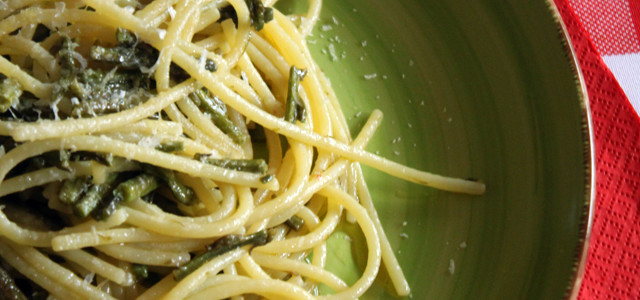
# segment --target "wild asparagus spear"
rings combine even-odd
[[[235,143],[241,144],[245,142],[248,137],[245,133],[232,122],[227,115],[227,109],[224,103],[205,89],[201,89],[190,94],[189,98],[204,112],[208,114],[215,125],[223,132],[231,137]]]
[[[218,256],[243,246],[250,245],[257,246],[266,244],[267,240],[267,233],[265,229],[245,237],[237,235],[229,235],[221,238],[217,241],[205,252],[193,258],[190,262],[183,266],[179,267],[173,271],[174,279],[176,280],[180,280],[187,276],[205,263]]]
[[[105,183],[91,186],[82,198],[74,204],[73,208],[74,212],[78,217],[83,218],[88,216],[97,207],[100,202],[112,192],[116,185],[118,180],[118,174],[112,173],[107,178]]]
[[[149,174],[154,176],[163,181],[168,185],[177,201],[181,203],[186,205],[191,204],[194,198],[194,191],[189,187],[181,183],[177,178],[174,171],[156,167],[148,164],[143,164],[143,169]]]
[[[72,179],[65,180],[60,189],[59,194],[59,200],[64,203],[69,204],[73,204],[77,202],[86,192],[91,186],[91,178],[87,176],[80,176]]]
[[[220,167],[238,171],[254,173],[265,174],[268,168],[268,166],[264,159],[218,159],[212,158],[206,155],[200,154],[196,154],[195,159],[196,159],[209,164]]]
[[[306,74],[306,70],[299,69],[293,65],[290,69],[290,74],[288,82],[288,93],[287,97],[285,113],[284,117],[286,121],[293,123],[297,122],[295,121],[305,122],[306,116],[306,110],[304,104],[301,99],[298,91],[300,83]]]

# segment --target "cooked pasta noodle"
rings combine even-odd
[[[273,0],[26,0],[0,1],[0,266],[17,278],[26,278],[15,288],[31,296],[42,292],[58,299],[216,299],[223,298],[352,299],[360,297],[373,284],[382,263],[400,297],[411,292],[373,205],[359,164],[364,164],[399,178],[448,191],[481,195],[486,187],[480,182],[442,176],[412,169],[364,150],[382,120],[382,112],[375,109],[357,136],[353,139],[332,86],[312,58],[305,41],[319,18],[322,0],[310,0],[306,14],[288,16],[275,9]],[[327,270],[327,241],[342,221],[357,223],[366,241],[367,259],[360,278],[351,285]],[[320,283],[334,292],[319,295]]]

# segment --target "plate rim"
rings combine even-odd
[[[577,259],[573,263],[571,279],[570,277],[564,299],[576,300],[578,296],[584,274],[590,242],[596,198],[596,175],[595,148],[593,128],[589,97],[583,73],[574,47],[571,41],[571,37],[555,0],[546,0],[553,18],[559,31],[559,36],[564,47],[568,61],[576,78],[576,85],[582,108],[583,120],[584,126],[583,133],[585,145],[584,157],[586,166],[587,175],[585,179],[585,195],[582,220],[580,227],[580,241],[575,250]]]

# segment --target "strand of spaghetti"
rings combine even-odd
[[[302,36],[305,37],[310,36],[311,32],[319,18],[322,5],[322,0],[309,0],[309,8],[305,18],[302,18],[302,21],[299,27],[299,30]]]
[[[206,33],[200,32],[200,34],[206,34],[207,37],[201,39],[195,42],[194,45],[200,47],[207,50],[211,52],[215,51],[218,49],[225,53],[231,49],[223,49],[223,45],[228,45],[224,36],[222,33]]]
[[[205,115],[193,102],[186,97],[184,97],[176,103],[184,115],[197,127],[208,136],[217,144],[219,149],[220,149],[225,153],[235,153],[236,156],[243,156],[243,149],[237,144],[227,135],[214,125],[210,118]]]
[[[246,2],[241,0],[228,0],[229,4],[234,8],[237,18],[237,29],[235,33],[235,39],[227,39],[232,48],[230,52],[225,55],[225,59],[228,63],[229,68],[234,67],[242,54],[243,54],[250,37],[250,14]]]
[[[299,33],[296,27],[292,24],[288,18],[276,10],[274,13],[274,21],[265,26],[265,34],[280,51],[286,60],[297,66],[299,64],[308,71],[304,81],[302,81],[302,85],[308,95],[309,101],[313,107],[313,118],[318,123],[314,125],[314,131],[323,136],[332,136],[332,128],[329,122],[329,116],[326,97],[317,78],[318,71],[307,49],[303,38]],[[292,46],[295,45],[295,48],[287,48]]]
[[[170,136],[181,136],[183,133],[183,129],[180,123],[172,121],[160,120],[142,119],[140,121],[113,128],[110,128],[101,132],[109,133],[110,132],[129,132],[150,135],[162,134]]]
[[[183,299],[193,290],[204,282],[208,277],[213,276],[219,272],[225,267],[233,263],[242,257],[247,251],[243,249],[235,249],[219,256],[209,261],[178,282],[176,286],[167,293],[161,300]]]
[[[257,49],[253,43],[249,43],[247,48],[247,52],[252,62],[258,69],[263,75],[265,81],[269,82],[270,86],[273,90],[273,93],[276,99],[286,99],[286,79],[265,55]],[[253,37],[252,41],[256,39]],[[258,34],[253,36],[259,36]],[[277,114],[273,115],[281,116]]]
[[[81,298],[88,299],[115,299],[77,276],[72,272],[56,263],[34,248],[13,243],[9,241],[4,241],[30,265],[36,267],[41,274],[50,278],[61,286],[67,289],[74,290]]]
[[[92,162],[87,161],[85,162],[71,162],[69,167],[70,171],[61,169],[56,167],[45,168],[34,171],[13,177],[5,180],[0,183],[0,197],[28,189],[34,187],[43,185],[51,182],[60,181],[72,178],[76,176],[84,176],[92,174]]]
[[[219,21],[220,17],[220,13],[217,7],[213,6],[209,4],[206,4],[201,12],[201,16],[198,21],[195,27],[194,25],[195,32],[199,32],[203,30],[210,25],[215,23],[215,22]]]
[[[446,191],[478,195],[484,193],[485,185],[480,182],[448,177],[414,169],[362,150],[353,147],[335,140],[301,128],[295,125],[263,112],[243,99],[216,80],[213,75],[198,71],[197,65],[189,59],[181,55],[175,55],[177,63],[200,82],[216,94],[227,104],[257,123],[275,132],[279,133],[306,144],[314,146],[322,150],[335,153],[351,160],[357,161],[393,176],[412,182]]]
[[[51,78],[58,78],[59,74],[59,68],[54,57],[45,49],[38,43],[26,38],[18,36],[8,36],[3,39],[3,44],[7,46],[18,50],[25,54],[27,54],[31,57],[41,66],[47,71]]]
[[[277,241],[273,241],[265,245],[254,248],[253,251],[258,252],[274,254],[281,253],[289,253],[307,250],[316,246],[324,242],[335,229],[340,221],[341,213],[341,207],[333,202],[329,202],[329,205],[327,213],[320,225],[306,235]]]
[[[56,254],[61,256],[67,260],[76,263],[89,271],[104,277],[122,286],[131,286],[135,282],[133,274],[130,273],[100,258],[82,250],[72,250],[66,251],[57,252]]]
[[[51,92],[52,86],[48,84],[43,83],[33,77],[24,71],[18,66],[12,63],[2,56],[0,56],[0,73],[1,73],[10,78],[12,78],[19,82],[23,89],[32,93],[36,96],[40,98],[49,98]]]
[[[368,250],[367,265],[361,277],[348,289],[337,293],[333,295],[328,295],[319,298],[323,299],[355,299],[361,296],[371,285],[375,279],[379,269],[381,261],[380,254],[381,256],[379,237],[374,225],[366,211],[358,202],[343,191],[333,186],[329,186],[322,189],[319,193],[332,201],[336,201],[354,216],[358,223],[365,237]]]
[[[380,240],[382,259],[387,271],[396,291],[399,296],[405,296],[410,294],[410,287],[405,277],[383,228],[374,205],[372,198],[364,178],[360,164],[355,164],[356,178],[356,185],[359,199],[361,204],[367,211],[372,220],[374,225],[380,236]]]
[[[215,152],[208,152],[214,157],[220,158],[226,156],[233,158],[240,158],[239,153],[229,153],[225,152],[218,148],[218,144],[214,141],[197,127],[179,111],[176,105],[173,102],[172,104],[164,108],[163,112],[164,111],[170,119],[176,122],[181,124],[186,135],[190,137],[198,142],[202,143],[211,149],[215,149]]]
[[[139,18],[146,21],[158,15],[163,14],[169,10],[171,6],[175,4],[178,0],[156,0],[152,1],[141,9],[135,12],[134,15]]]
[[[99,251],[118,260],[154,266],[163,266],[176,267],[187,263],[191,258],[190,254],[186,251],[180,251],[176,252],[172,251],[166,251],[154,249],[150,250],[137,248],[127,245],[100,245],[93,248]]]
[[[307,185],[303,193],[296,198],[284,198],[281,200],[272,199],[274,200],[258,205],[248,224],[250,224],[257,220],[263,219],[270,215],[272,215],[276,212],[282,211],[294,206],[302,207],[303,203],[325,185],[329,184],[333,180],[342,173],[347,163],[345,159],[340,159],[324,172],[313,176]],[[359,149],[365,146],[372,137],[375,131],[382,121],[382,112],[378,110],[374,110],[358,135],[352,144],[355,148]],[[283,222],[280,219],[274,220],[272,218],[271,222]],[[280,197],[286,196],[284,193]]]
[[[173,278],[173,276],[170,272],[169,275],[167,275],[158,282],[148,289],[143,293],[136,298],[136,300],[153,300],[160,299],[162,295],[163,295],[170,291],[177,283]]]
[[[202,153],[210,153],[213,151],[206,146],[187,138],[178,136],[173,136],[162,134],[143,135],[135,132],[116,132],[102,135],[111,138],[130,143],[139,144],[148,144],[151,146],[159,145],[163,143],[176,142],[182,143],[183,149],[175,153],[181,155],[185,155],[192,158],[195,154]]]
[[[216,239],[208,238],[210,239],[187,239],[179,240],[171,242],[153,242],[135,243],[131,243],[128,245],[141,249],[148,249],[146,250],[154,249],[177,252],[178,251],[187,251],[192,252],[201,251],[205,249],[207,245],[214,243]]]
[[[261,266],[256,263],[249,254],[244,254],[238,261],[238,263],[244,272],[248,277],[254,278],[265,279],[269,279],[270,277],[261,267]]]
[[[242,227],[250,215],[253,210],[253,199],[248,188],[237,188],[239,195],[239,201],[237,209],[234,214],[217,221],[213,218],[209,216],[193,217],[184,217],[170,214],[163,211],[156,207],[138,200],[128,204],[125,208],[129,216],[127,223],[150,231],[172,236],[187,238],[204,238],[221,236],[232,233]],[[138,209],[142,205],[147,211],[143,212]],[[153,212],[151,215],[149,211]]]
[[[162,42],[160,55],[157,63],[158,67],[154,75],[156,80],[156,86],[159,91],[163,91],[169,88],[169,67],[173,50],[176,46],[177,41],[180,37],[180,35],[185,28],[186,24],[201,4],[202,0],[183,0],[178,3],[175,15],[174,16],[169,24]]]
[[[196,196],[202,203],[205,207],[209,214],[213,213],[221,209],[220,204],[222,200],[222,196],[220,192],[214,189],[209,188],[204,185],[203,180],[196,178],[184,176],[179,178],[184,182],[190,182],[190,187],[193,189]],[[206,153],[205,151],[200,153]],[[230,213],[231,209],[230,211],[226,213]],[[213,192],[216,191],[217,193]]]
[[[288,75],[290,66],[284,58],[282,54],[261,35],[265,33],[263,31],[259,34],[252,36],[251,43],[256,49],[266,57],[270,59],[268,60],[279,70],[281,75],[286,78]]]
[[[305,299],[310,300],[314,298],[310,293],[299,287],[279,280],[271,279],[257,279],[239,278],[226,280],[216,285],[208,287],[189,297],[188,300],[197,300],[224,299],[234,295],[249,294],[256,294],[273,299],[289,299],[296,300]]]
[[[176,241],[179,238],[154,233],[138,228],[117,228],[100,231],[85,232],[60,235],[54,237],[51,241],[51,246],[54,251],[60,251],[73,250],[100,245],[136,242],[149,242],[153,241],[162,242]]]
[[[189,80],[149,99],[145,103],[124,111],[107,115],[89,118],[75,119],[70,119],[59,121],[44,120],[33,123],[22,123],[15,125],[11,131],[12,137],[17,141],[31,141],[64,136],[85,134],[98,131],[102,131],[118,127],[141,120],[150,116],[189,93],[195,90],[196,85],[193,80]]]
[[[257,187],[278,190],[278,180],[272,180],[266,183],[261,182],[262,175],[226,169],[197,161],[192,159],[174,155],[157,150],[111,139],[105,137],[83,136],[74,136],[59,139],[43,140],[23,144],[6,153],[4,163],[0,165],[0,179],[4,178],[8,172],[17,164],[27,158],[39,155],[48,151],[63,149],[74,149],[74,151],[87,151],[107,153],[144,163],[152,164],[163,168],[177,171],[199,177],[209,178],[216,181],[232,183],[252,187]]]
[[[224,77],[224,82],[226,85],[252,104],[260,108],[260,109],[264,109],[263,104],[261,101],[260,97],[252,88],[247,82],[242,79],[230,74]]]
[[[275,198],[260,205],[260,206],[264,212],[266,206],[270,206],[274,209],[264,214],[260,214],[264,217],[259,219],[265,219],[269,215],[274,215],[288,208],[296,199],[300,199],[301,195],[304,191],[304,186],[308,179],[312,164],[313,153],[311,148],[305,145],[292,141],[290,143],[290,150],[292,154],[293,160],[292,166],[283,165],[282,169],[285,170],[293,169],[293,173],[291,175],[291,179],[287,186],[287,189]],[[285,157],[285,164],[287,163],[286,156]],[[256,216],[252,215],[253,220]]]
[[[65,228],[59,231],[37,231],[24,228],[9,220],[4,212],[0,211],[0,236],[3,236],[12,241],[19,244],[37,247],[50,247],[52,239],[59,234],[63,234],[93,230],[110,228],[122,224],[127,218],[126,214],[122,212],[117,212],[105,222],[98,222],[93,219],[75,226]]]
[[[296,214],[297,215],[304,220],[304,224],[308,227],[309,231],[316,229],[320,224],[318,217],[312,210],[305,206],[304,206],[298,210]],[[313,255],[311,263],[313,265],[322,268],[325,266],[327,257],[327,250],[326,243],[322,243],[315,246],[313,250]]]
[[[278,102],[261,75],[255,67],[246,53],[241,56],[237,66],[243,71],[249,83],[258,95],[264,109],[269,113],[276,116],[280,116],[284,114],[284,111],[282,103]]]
[[[39,271],[38,266],[34,266],[28,263],[25,259],[21,257],[19,253],[14,250],[4,240],[0,240],[0,256],[10,265],[23,275],[50,293],[50,294],[59,299],[76,299],[80,298],[76,290],[70,290],[66,288],[47,276],[43,276],[41,272]]]
[[[262,253],[257,251],[250,254],[257,264],[264,268],[289,272],[293,272],[315,281],[325,284],[337,292],[342,291],[348,288],[346,283],[335,275],[323,269],[310,264],[304,263],[299,261]]]

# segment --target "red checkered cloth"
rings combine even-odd
[[[640,110],[640,0],[554,0],[567,28],[584,76],[589,96],[593,124],[596,155],[596,199],[592,231],[585,271],[578,299],[640,299],[640,119],[636,112]]]

